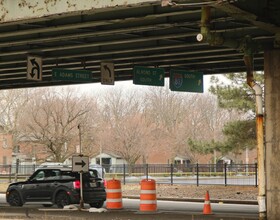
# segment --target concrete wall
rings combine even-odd
[[[38,18],[52,15],[56,14],[73,13],[86,13],[86,11],[91,10],[103,9],[113,7],[125,7],[130,5],[147,3],[151,3],[160,2],[160,0],[0,0],[0,23],[34,18]]]

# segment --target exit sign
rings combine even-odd
[[[65,81],[82,82],[91,82],[92,80],[92,73],[91,71],[83,70],[73,70],[56,68],[54,69],[52,69],[52,79],[54,80]]]
[[[191,72],[180,70],[173,70],[173,68],[170,72],[170,90],[175,91],[194,92],[199,93],[203,93],[203,73],[199,72]]]
[[[139,66],[135,66],[133,69],[133,84],[143,85],[158,86],[164,86],[164,79],[165,73],[163,68],[152,68]]]

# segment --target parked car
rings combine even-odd
[[[81,185],[80,180],[80,173],[72,171],[71,167],[65,167],[47,167],[38,169],[25,181],[13,183],[8,186],[6,193],[6,201],[12,206],[21,206],[25,203],[30,202],[35,202],[43,204],[46,208],[56,204],[59,208],[63,208],[65,205],[74,204],[80,204],[80,189]],[[82,176],[83,188],[83,199],[84,203],[88,203],[91,207],[99,208],[102,207],[106,198],[106,193],[103,180],[99,176],[97,169],[89,169],[89,172],[84,172]]]

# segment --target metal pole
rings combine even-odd
[[[148,181],[148,171],[149,167],[148,169],[148,164],[146,164],[146,178]]]
[[[78,127],[79,133],[79,152],[81,156],[82,154],[82,150],[81,141],[82,143],[81,138],[81,127],[79,123]]]
[[[19,161],[20,163],[19,159],[16,159],[16,167],[15,178],[15,182],[17,182],[19,169]]]
[[[224,172],[225,182],[225,186],[227,186],[227,163],[224,163]]]
[[[83,175],[83,171],[80,171],[80,209],[83,209],[84,207],[83,192],[83,177],[82,179]]]
[[[258,187],[258,165],[259,164],[255,163],[255,187]]]
[[[83,209],[84,207],[83,191],[83,171],[80,171],[80,209]],[[78,127],[79,133],[79,142],[80,148],[79,146],[80,153],[81,158],[82,156],[82,147],[81,142],[82,144],[81,135],[81,127],[79,123]]]
[[[171,185],[173,185],[173,170],[174,168],[173,163],[171,163]]]
[[[266,219],[267,215],[266,204],[266,196],[265,161],[265,156],[264,137],[264,133],[263,122],[264,118],[263,111],[262,90],[261,86],[254,81],[253,70],[253,54],[251,54],[251,50],[249,50],[244,56],[243,58],[246,66],[247,72],[247,84],[253,89],[255,93],[256,103],[256,124],[257,142],[258,164],[258,193],[259,215],[259,219]]]
[[[199,186],[199,166],[197,162],[196,166],[196,170],[197,180],[197,186]]]
[[[102,168],[102,144],[100,140],[100,165]]]
[[[123,180],[124,186],[126,183],[126,167],[124,163],[123,165]]]
[[[12,182],[11,178],[12,180],[12,165],[9,165],[9,182],[10,184]]]

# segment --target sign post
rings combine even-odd
[[[80,209],[82,209],[84,208],[83,191],[83,172],[88,172],[89,170],[89,157],[85,156],[82,155],[81,137],[81,129],[80,125],[78,125],[79,133],[80,152],[80,155],[72,157],[72,171],[75,172],[79,172],[80,174]]]
[[[81,155],[77,156],[73,156],[72,159],[72,171],[75,172],[79,172],[80,174],[80,209],[84,208],[83,193],[83,182],[82,175],[83,177],[83,172],[88,172],[89,170],[89,158],[85,156]]]

